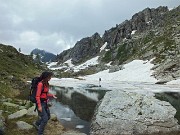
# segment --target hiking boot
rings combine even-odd
[[[35,123],[37,122],[33,122],[33,125],[36,129],[37,131],[39,128],[39,126]]]

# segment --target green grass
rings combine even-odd
[[[108,51],[107,51],[102,59],[103,62],[110,62],[112,58],[112,55],[110,50]]]
[[[37,134],[37,132],[35,128],[34,128],[30,130],[21,130],[17,128],[17,126],[16,122],[19,121],[24,121],[29,124],[32,125],[32,123],[38,118],[34,116],[24,116],[24,117],[12,120],[7,120],[6,123],[7,123],[7,127],[5,131],[5,134],[8,135],[12,135],[12,133],[15,135],[33,135]]]
[[[24,86],[26,82],[29,78],[31,78],[39,73],[41,69],[40,66],[35,64],[30,56],[27,56],[20,53],[14,48],[12,46],[8,46],[0,44],[0,50],[1,48],[0,55],[0,81],[0,90],[1,96],[12,97],[16,92],[18,95],[18,91],[24,89]]]
[[[119,61],[119,64],[121,64],[125,61],[131,58],[132,56],[133,58],[133,56],[137,51],[137,49],[134,45],[132,48],[132,44],[122,43],[124,44],[119,44],[118,47],[119,45],[118,49],[117,54],[115,58],[115,59]]]
[[[27,84],[27,80],[30,80],[31,78],[40,74],[42,70],[41,66],[34,63],[32,58],[23,54],[19,53],[14,47],[0,44],[0,98],[6,98],[10,97],[14,103],[16,98],[27,99],[27,95],[29,92],[29,88]],[[18,135],[22,135],[27,134],[32,135],[36,134],[34,130],[26,131],[18,130],[15,123],[17,119],[15,120],[9,120],[7,119],[8,115],[9,115],[17,111],[18,111],[19,108],[10,107],[4,106],[1,102],[0,104],[0,110],[3,110],[3,115],[5,118],[6,125],[6,130],[5,134],[7,135],[11,135],[13,134]],[[20,119],[31,123],[34,118],[32,116],[30,117],[27,116]]]
[[[92,69],[84,69],[74,74],[74,76],[81,76],[90,75],[96,73],[96,71]]]

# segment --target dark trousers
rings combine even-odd
[[[38,133],[38,135],[42,135],[44,133],[44,129],[47,123],[50,118],[50,113],[47,103],[41,103],[42,108],[42,112],[41,113],[38,109],[38,114],[39,118],[36,122],[36,125],[39,126]]]

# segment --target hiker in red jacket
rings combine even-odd
[[[50,113],[49,108],[47,104],[48,100],[48,97],[58,98],[55,95],[47,93],[49,92],[49,83],[48,83],[52,76],[53,75],[52,72],[43,72],[40,77],[42,81],[41,81],[38,83],[36,96],[38,112],[38,116],[40,116],[40,117],[35,123],[34,121],[34,126],[36,127],[38,131],[38,135],[43,135],[44,129],[47,123],[50,118]]]

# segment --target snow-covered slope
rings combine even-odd
[[[116,72],[110,73],[106,70],[102,71],[98,73],[81,77],[80,77],[81,79],[80,80],[71,78],[53,79],[51,81],[54,85],[58,85],[68,87],[76,87],[74,86],[80,87],[78,86],[82,87],[81,85],[89,84],[93,84],[97,85],[102,84],[105,88],[116,87],[123,82],[136,83],[148,83],[153,84],[158,81],[152,76],[153,70],[150,69],[154,66],[150,62],[150,61],[135,60],[125,65],[124,64],[124,69]],[[99,79],[100,78],[102,79]],[[99,81],[100,80],[102,81]]]
[[[125,81],[142,82],[156,82],[157,80],[153,77],[151,76],[153,71],[151,69],[153,66],[154,65],[150,63],[150,61],[135,60],[125,65],[124,66],[125,69],[117,71],[118,72],[109,73],[109,70],[102,71],[98,73],[84,77],[84,79],[89,80],[98,80],[98,78],[101,78],[101,80],[108,81]]]
[[[65,68],[67,70],[65,71],[72,70],[75,72],[77,72],[90,66],[92,66],[98,64],[98,60],[99,56],[97,56],[89,60],[82,64],[76,66],[72,64],[71,59],[70,59],[66,61],[62,64],[57,66],[56,64],[58,63],[53,63],[55,62],[48,64],[48,68],[52,70],[56,70]]]

